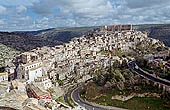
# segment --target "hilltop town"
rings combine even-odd
[[[70,41],[61,45],[57,45],[53,47],[48,47],[46,46],[37,48],[20,54],[6,63],[6,67],[4,71],[0,73],[0,105],[16,109],[31,110],[36,110],[37,107],[40,110],[77,110],[86,109],[80,106],[76,107],[71,107],[67,104],[60,100],[74,85],[80,84],[92,79],[94,75],[90,73],[96,71],[101,68],[105,68],[114,65],[114,62],[117,61],[121,64],[125,61],[127,63],[132,60],[138,55],[143,55],[145,59],[155,60],[153,62],[158,61],[153,59],[153,56],[159,57],[169,56],[169,51],[161,41],[151,38],[149,38],[146,32],[137,31],[133,29],[132,25],[115,25],[111,26],[104,26],[95,30],[95,31],[77,38],[74,38]],[[163,49],[163,51],[157,52],[158,49]],[[169,68],[168,61],[166,67]]]

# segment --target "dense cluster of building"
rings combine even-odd
[[[8,80],[12,82],[9,86],[8,91],[15,89],[23,91],[27,93],[29,98],[35,98],[38,100],[51,100],[47,103],[52,102],[50,93],[45,91],[56,86],[58,81],[63,81],[62,86],[66,88],[68,84],[73,83],[73,81],[78,82],[83,82],[93,77],[89,72],[94,71],[101,68],[101,67],[105,67],[109,66],[113,64],[115,60],[118,60],[121,64],[122,60],[128,60],[125,58],[121,58],[110,53],[113,51],[120,51],[127,52],[132,49],[135,49],[138,43],[144,41],[150,41],[153,45],[159,41],[147,37],[147,34],[139,31],[132,30],[132,25],[117,25],[113,26],[108,26],[102,27],[99,32],[90,33],[79,38],[74,38],[70,41],[62,45],[58,45],[54,47],[47,47],[37,48],[32,50],[28,52],[25,52],[17,56],[13,62],[9,63],[4,73],[0,73],[0,81]],[[13,87],[14,81],[12,80],[16,80],[18,86]],[[26,89],[19,89],[20,86]],[[74,79],[71,83],[70,79]],[[34,105],[36,104],[31,104]],[[48,106],[43,106],[46,107]]]
[[[101,27],[100,30],[107,31],[114,31],[112,32],[119,31],[129,31],[133,30],[133,28],[131,24],[124,24],[120,25],[113,25]]]

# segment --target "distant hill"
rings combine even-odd
[[[136,25],[135,24],[134,29],[141,31],[145,31],[148,32],[148,36],[155,39],[159,39],[159,40],[164,42],[164,44],[170,47],[170,24],[146,24],[144,25]]]
[[[49,46],[55,46],[69,41],[73,38],[76,37],[80,37],[80,36],[88,33],[89,32],[93,31],[96,28],[94,27],[76,27],[74,28],[54,28],[42,30],[36,31],[26,31],[8,32],[0,32],[0,43],[1,43],[7,46],[20,51],[28,51],[38,47]]]
[[[0,32],[0,43],[12,48],[20,51],[28,51],[33,49],[37,47],[48,46],[54,46],[60,44],[62,43],[58,41],[54,41],[49,39],[44,39],[43,37],[31,35],[22,34],[12,33],[4,32]]]
[[[93,31],[99,27],[74,27],[72,28],[54,28],[36,31],[22,31],[7,33],[9,32],[0,32],[0,43],[1,43],[9,47],[11,47],[17,50],[22,51],[27,51],[33,49],[37,47],[48,46],[53,46],[67,42],[71,40],[71,39],[75,37],[79,37],[83,35]],[[149,37],[161,40],[162,41],[168,46],[170,47],[170,24],[148,24],[144,25],[133,25],[134,29],[141,31],[145,31],[148,32]]]
[[[79,36],[89,33],[87,32],[91,32],[95,29],[99,27],[75,27],[71,28],[54,28],[43,30],[36,31],[20,32],[14,32],[18,34],[32,35],[41,37],[45,39],[59,41],[64,43],[70,41],[72,38],[77,37],[81,37]],[[148,32],[148,36],[152,38],[158,39],[162,41],[168,46],[170,47],[170,24],[144,24],[142,25],[133,25],[134,29],[141,31],[145,31]]]
[[[79,37],[83,35],[93,31],[93,30],[97,28],[98,27],[74,27],[70,28],[54,28],[43,30],[38,31],[22,32],[16,32],[14,33],[25,35],[32,35],[41,37],[45,39],[59,41],[64,43],[69,41],[73,38],[75,37]]]

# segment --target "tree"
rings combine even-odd
[[[120,67],[120,64],[118,60],[115,60],[113,64],[113,68],[117,68]]]
[[[114,75],[121,79],[124,83],[125,79],[124,77],[119,70],[115,70]]]
[[[146,67],[147,66],[149,61],[146,59],[141,58],[143,57],[136,57],[137,64],[142,67]]]
[[[0,67],[0,73],[5,71],[5,67]]]
[[[123,60],[121,66],[123,68],[128,68],[127,61],[125,60]]]

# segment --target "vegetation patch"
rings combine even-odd
[[[135,97],[127,101],[112,100],[110,97],[106,96],[101,96],[103,97],[100,97],[92,101],[98,104],[100,104],[106,106],[113,106],[117,107],[124,108],[132,110],[166,110],[170,109],[169,107],[164,100],[160,98],[150,97],[143,98],[139,97]]]
[[[59,102],[60,102],[64,104],[69,105],[65,102],[64,97],[65,96],[61,96],[54,101]]]
[[[142,78],[138,75],[133,72],[133,71],[129,70],[127,65],[125,61],[123,61],[120,65],[119,62],[115,62],[111,67],[107,68],[103,68],[93,73],[93,75],[97,75],[96,76],[93,80],[93,82],[89,82],[80,93],[81,98],[90,102],[106,106],[111,106],[129,109],[132,110],[166,110],[170,109],[170,100],[169,102],[170,94],[166,93],[157,87],[154,86],[152,82],[146,79]],[[125,98],[127,99],[125,101],[124,97]]]

